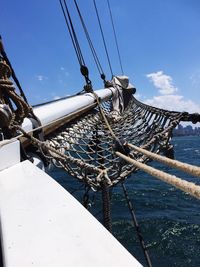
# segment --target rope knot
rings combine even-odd
[[[103,184],[102,183],[108,186],[112,186],[112,182],[108,176],[107,171],[108,170],[103,169],[105,170],[101,170],[101,171],[97,177],[96,176],[96,180],[99,184]]]

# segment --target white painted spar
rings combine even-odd
[[[65,267],[109,267],[113,266],[122,267],[141,267],[141,265],[100,223],[73,197],[53,179],[45,173],[28,161],[24,161],[0,172],[0,205],[1,227],[4,267],[13,267],[17,266],[24,267],[31,267],[35,266],[40,267]]]
[[[48,103],[34,108],[34,113],[40,120],[42,124],[43,125],[47,124],[62,117],[79,110],[90,105],[95,102],[95,98],[94,97],[91,93],[89,93],[82,95],[74,96],[70,98],[58,100],[57,101]],[[95,92],[101,99],[105,99],[110,97],[114,91],[114,87],[109,89],[105,89],[97,90]],[[33,127],[32,128],[32,124],[30,120],[26,118],[24,121],[22,126],[25,131],[31,131]]]

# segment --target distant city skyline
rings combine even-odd
[[[173,130],[173,136],[186,136],[191,135],[200,136],[200,127],[194,125],[193,127],[190,125],[184,126],[180,124]]]

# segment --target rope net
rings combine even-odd
[[[120,157],[116,155],[116,151],[125,150],[121,152],[128,153],[126,143],[131,143],[139,147],[148,148],[149,151],[169,154],[172,149],[170,142],[170,138],[172,134],[172,130],[178,125],[182,117],[182,113],[166,111],[161,109],[151,107],[141,103],[132,94],[127,105],[122,113],[115,111],[113,107],[113,103],[112,99],[101,104],[86,114],[80,117],[76,120],[67,125],[60,128],[47,137],[47,141],[49,145],[69,157],[77,160],[80,162],[87,163],[89,167],[83,168],[70,160],[64,162],[58,158],[55,160],[55,154],[50,152],[54,164],[59,167],[63,167],[71,175],[83,181],[94,189],[97,190],[101,188],[104,181],[109,186],[115,185],[129,176],[133,172],[138,170],[131,164],[126,162]],[[129,156],[138,161],[143,163],[149,161],[148,157],[137,151],[129,151]],[[116,138],[114,138],[101,114],[100,109],[102,109]],[[104,175],[99,175],[102,171]]]
[[[8,139],[19,135],[20,132],[31,141],[31,144],[37,147],[37,152],[41,152],[43,156],[52,162],[58,167],[64,168],[70,175],[75,177],[83,182],[90,188],[97,190],[116,185],[124,180],[132,173],[142,168],[133,162],[146,163],[156,156],[144,153],[144,148],[150,152],[158,154],[162,153],[169,157],[173,158],[173,148],[170,142],[173,129],[178,125],[181,120],[196,122],[200,121],[200,115],[168,111],[150,106],[140,102],[133,96],[136,89],[129,82],[128,77],[124,76],[116,76],[110,82],[106,82],[106,87],[111,87],[113,93],[111,98],[103,102],[98,97],[93,91],[92,93],[96,102],[96,107],[85,113],[69,123],[59,128],[47,136],[45,141],[38,135],[27,133],[20,127],[25,117],[29,117],[39,126],[38,129],[43,127],[40,123],[39,119],[35,116],[31,107],[23,96],[23,92],[19,83],[12,71],[12,67],[4,51],[1,45],[0,70],[0,135]],[[199,174],[200,170],[192,166],[183,166],[179,163],[173,162],[173,166],[184,168],[186,172],[191,171],[196,174]],[[20,90],[20,96],[16,93],[14,84],[10,79],[11,76]],[[29,158],[24,149],[22,159]],[[120,153],[129,157],[132,161],[123,157]]]
[[[23,92],[5,52],[0,39],[0,135],[8,139],[18,136],[20,132],[31,141],[31,144],[37,147],[37,152],[41,152],[43,156],[52,162],[58,167],[64,168],[71,176],[75,177],[83,182],[90,188],[97,190],[106,188],[117,184],[124,181],[128,176],[139,169],[147,168],[140,164],[145,164],[152,159],[161,161],[169,165],[199,176],[200,170],[198,167],[185,165],[186,164],[155,157],[155,154],[161,154],[173,158],[173,147],[170,143],[173,129],[178,125],[180,121],[190,121],[195,123],[200,121],[200,115],[196,113],[191,114],[164,110],[147,105],[138,101],[133,95],[136,90],[129,82],[128,77],[124,76],[115,76],[111,81],[106,82],[106,86],[111,87],[112,96],[109,100],[101,101],[95,93],[91,90],[96,102],[96,107],[72,121],[54,131],[46,137],[46,141],[43,140],[43,136],[27,133],[20,127],[25,117],[29,117],[38,126],[38,129],[43,127],[40,123],[39,119],[35,116],[31,107],[27,102]],[[190,188],[193,195],[200,197],[200,189],[192,185],[186,186]],[[21,159],[28,159],[26,152],[21,145],[24,154]],[[19,89],[20,95],[16,93],[13,80]],[[154,173],[156,177],[161,175],[149,169],[146,172]],[[184,184],[180,186],[185,191]],[[12,76],[13,81],[9,80]],[[169,180],[167,175],[166,181]],[[174,183],[176,187],[176,181]]]

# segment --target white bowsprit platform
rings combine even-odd
[[[5,167],[1,166],[0,177],[0,197],[1,241],[4,267],[30,267],[34,266],[41,267],[97,267],[116,266],[126,267],[141,266],[135,258],[70,194],[48,175],[28,161],[19,162],[19,144],[16,140],[14,143],[0,146],[0,157],[5,159],[10,157],[9,163]],[[7,145],[12,147],[6,149]]]

